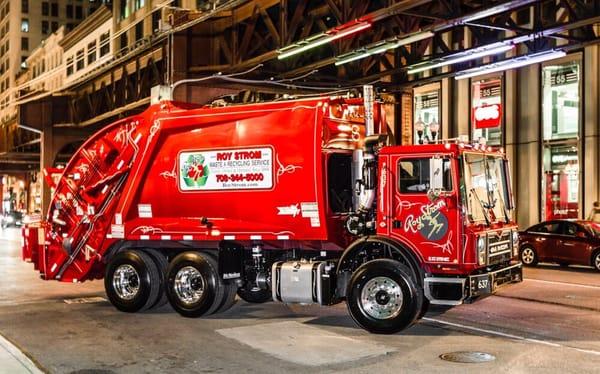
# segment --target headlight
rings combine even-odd
[[[518,255],[519,239],[519,234],[517,231],[513,231],[512,236],[513,254],[513,256],[517,256]]]
[[[481,265],[485,265],[486,263],[486,241],[485,236],[479,236],[477,240],[477,244],[478,264]]]
[[[5,218],[8,223],[12,223],[14,222],[14,218],[12,216],[8,216]]]

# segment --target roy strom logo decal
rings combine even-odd
[[[446,235],[449,226],[448,219],[441,210],[446,206],[445,201],[441,200],[436,202],[420,206],[420,213],[417,217],[413,214],[409,214],[406,218],[404,225],[404,231],[415,233],[419,232],[424,239],[435,241],[441,240]]]
[[[209,167],[204,164],[205,158],[203,155],[198,153],[199,154],[189,154],[186,159],[185,158],[181,164],[180,176],[181,174],[182,179],[186,186],[191,188],[196,187],[201,187],[205,185],[209,174]]]
[[[248,148],[193,151],[181,152],[178,157],[179,167],[179,188],[184,191],[210,191],[233,190],[268,189],[273,188],[273,151],[271,147],[262,147],[258,148]]]

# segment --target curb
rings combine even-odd
[[[34,374],[43,374],[47,372],[41,368],[40,365],[35,362],[27,355],[15,345],[12,343],[1,334],[0,335],[0,348],[6,351],[12,357],[14,361],[19,363],[27,372]]]

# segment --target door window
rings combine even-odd
[[[403,159],[398,162],[398,188],[400,193],[408,194],[421,193],[427,193],[430,188],[437,188],[443,191],[448,191],[452,190],[452,179],[450,159],[415,158],[411,159]]]
[[[563,223],[563,225],[562,234],[565,235],[573,237],[583,237],[587,236],[587,234],[585,230],[581,227],[573,223],[571,223],[565,222],[567,223]]]
[[[530,229],[530,232],[539,233],[556,234],[560,233],[560,224],[558,223],[546,223],[544,224],[540,224]]]

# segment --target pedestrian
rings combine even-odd
[[[592,221],[598,223],[600,223],[600,203],[599,201],[595,201],[591,210],[587,218],[588,221]]]

